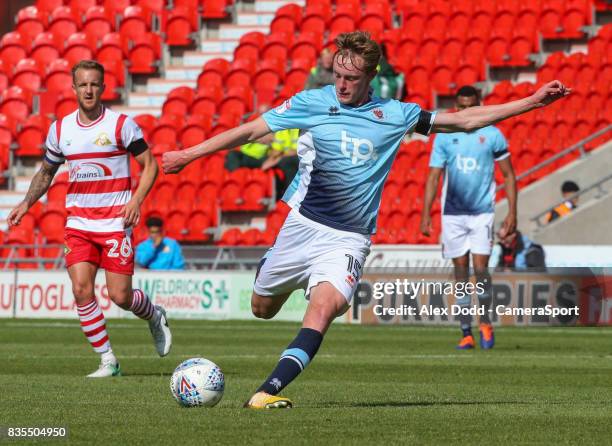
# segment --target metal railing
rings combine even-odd
[[[586,144],[612,130],[612,123],[604,128],[592,134],[571,146],[561,151],[544,161],[527,170],[516,177],[517,181],[519,181],[548,166],[565,156],[576,151],[580,151],[580,158],[583,158],[589,154],[585,149]],[[497,191],[501,190],[505,188],[505,183],[497,187]]]
[[[28,264],[28,269],[31,269],[29,265],[36,264],[39,270],[43,270],[51,268],[56,269],[62,267],[64,263],[63,244],[21,244],[17,245],[13,244],[0,244],[0,251],[7,255],[0,257],[0,270],[11,270]],[[42,249],[58,249],[58,255],[54,256],[43,256]],[[18,251],[23,249],[27,251],[31,251],[32,256],[22,257]]]

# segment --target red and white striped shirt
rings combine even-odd
[[[131,197],[131,184],[129,154],[134,142],[141,147],[144,143],[142,131],[131,118],[104,108],[100,117],[95,121],[86,125],[79,121],[78,110],[55,122],[50,126],[46,142],[46,160],[53,164],[62,164],[66,159],[69,164],[69,181],[66,199],[67,220],[66,227],[93,232],[115,232],[124,230],[123,220],[120,216]]]

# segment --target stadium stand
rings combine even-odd
[[[276,105],[302,89],[319,54],[340,32],[365,29],[386,46],[389,62],[406,77],[406,99],[429,109],[444,106],[460,85],[474,83],[486,92],[485,103],[495,104],[527,95],[543,82],[558,78],[575,88],[572,97],[552,107],[499,124],[509,141],[515,167],[519,174],[610,124],[612,101],[612,25],[598,26],[597,17],[612,12],[608,2],[588,0],[542,0],[527,2],[380,0],[349,1],[309,0],[304,4],[275,1],[235,4],[230,0],[125,0],[83,1],[41,0],[17,13],[15,29],[0,38],[0,171],[39,156],[49,122],[77,108],[70,87],[70,66],[81,58],[96,58],[105,66],[107,89],[103,98],[118,110],[134,115],[158,159],[167,150],[187,147],[251,118],[261,105]],[[216,155],[187,167],[180,177],[161,175],[143,209],[143,216],[158,215],[168,222],[168,233],[184,243],[214,243],[225,246],[271,244],[288,210],[275,203],[273,174],[257,170],[224,172],[222,155]],[[432,139],[409,139],[402,145],[383,194],[378,231],[374,243],[437,243],[440,229],[440,201],[434,204],[434,233],[429,239],[418,235],[418,220]],[[62,224],[66,175],[57,178],[38,216],[34,216],[30,240],[14,230],[3,237],[9,243],[62,242],[57,229]],[[521,180],[521,188],[549,175],[580,156],[575,151]],[[610,139],[608,132],[584,146],[588,152]],[[145,234],[142,223],[136,230],[137,243]],[[132,162],[133,183],[138,184],[138,170]],[[243,224],[231,227],[238,214]],[[33,250],[21,250],[20,254],[31,255]]]

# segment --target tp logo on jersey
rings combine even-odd
[[[351,159],[353,165],[359,162],[366,162],[371,159],[376,160],[378,156],[377,152],[374,149],[374,145],[370,140],[363,138],[353,138],[348,136],[347,132],[343,130],[341,133],[341,151],[343,155]]]
[[[471,174],[472,172],[480,170],[480,167],[477,162],[475,158],[468,157],[462,156],[458,153],[456,160],[457,169],[465,174]]]

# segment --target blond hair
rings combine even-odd
[[[97,70],[101,75],[102,84],[104,82],[104,75],[105,71],[102,65],[96,61],[92,60],[81,60],[73,66],[71,71],[72,75],[73,83],[76,83],[76,72],[80,69]]]
[[[381,49],[378,43],[370,38],[370,33],[362,31],[354,31],[356,32],[344,33],[338,35],[334,42],[337,48],[334,58],[339,57],[339,64],[345,65],[347,57],[356,68],[355,62],[353,58],[355,55],[360,56],[363,60],[363,64],[362,71],[369,74],[374,74],[381,59]]]

